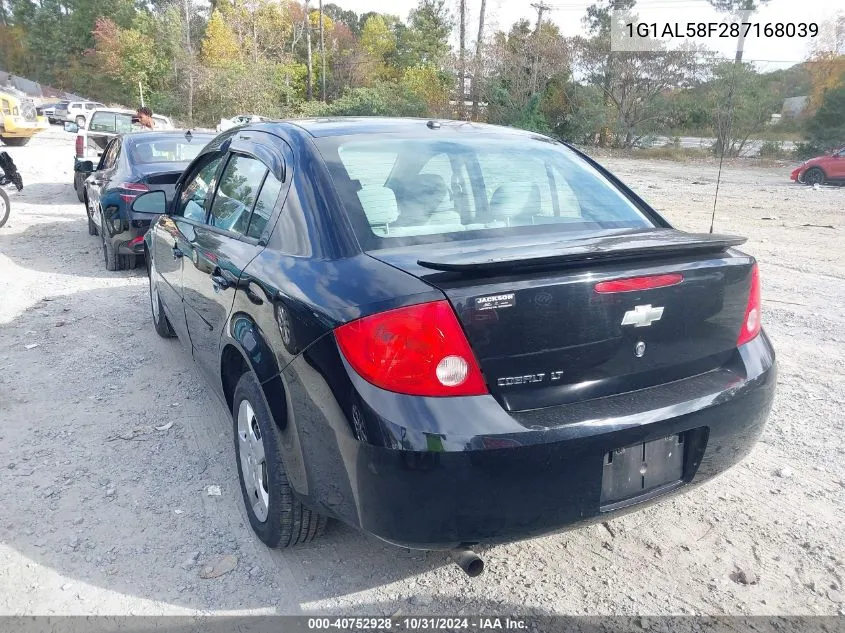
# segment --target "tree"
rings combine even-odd
[[[311,26],[309,14],[309,0],[304,0],[304,6],[305,10],[304,23],[307,51],[307,100],[310,101],[313,99],[313,77],[312,60],[311,37]]]
[[[394,33],[388,26],[384,17],[380,15],[371,15],[365,22],[361,31],[360,46],[365,54],[370,76],[377,78],[386,78],[391,76],[392,74],[386,63],[387,59],[396,49],[396,37]]]
[[[448,39],[453,25],[452,17],[445,4],[445,0],[419,0],[417,7],[410,12],[408,27],[402,31],[401,43],[397,42],[397,47],[403,48],[403,54],[400,62],[403,67],[411,67],[429,64],[439,67],[443,64],[449,53],[450,48]]]
[[[771,0],[707,0],[711,5],[720,12],[733,14],[741,12],[753,13],[761,6],[766,4]],[[737,47],[735,59],[735,63],[741,63],[743,58],[745,37],[746,35],[745,29],[740,29],[740,34],[737,40]]]
[[[826,91],[821,104],[817,111],[807,122],[807,129],[809,140],[820,147],[826,149],[831,149],[845,146],[845,85],[840,85],[839,87]]]
[[[768,90],[766,84],[751,65],[732,62],[718,64],[713,73],[713,79],[709,86],[709,102],[712,109],[712,125],[717,139],[713,150],[718,154],[723,153],[728,156],[738,156],[751,136],[759,133],[771,119],[771,114],[780,109],[780,98]]]
[[[461,120],[465,120],[465,109],[466,89],[465,85],[466,77],[466,67],[465,56],[466,52],[465,39],[466,4],[465,0],[459,0],[459,61],[458,84],[457,98],[458,108],[458,115]]]
[[[201,53],[201,58],[207,65],[219,67],[225,66],[241,58],[241,48],[238,42],[234,31],[224,19],[219,10],[214,10],[208,23],[202,44]]]
[[[476,43],[476,49],[473,67],[472,89],[472,101],[471,120],[478,120],[479,110],[479,105],[480,87],[482,76],[482,52],[484,33],[484,23],[486,7],[486,0],[481,0],[478,28],[478,33]]]
[[[821,25],[821,33],[819,39],[814,42],[813,50],[805,65],[810,75],[812,85],[810,93],[810,111],[816,111],[821,105],[828,90],[835,89],[845,78],[845,14],[839,13],[836,17]]]
[[[632,9],[635,5],[635,0],[603,0],[588,7],[584,21],[589,33],[594,37],[590,48],[603,59],[601,72],[602,78],[601,84],[605,108],[610,108],[612,101],[611,89],[614,81],[616,53],[611,50],[610,42],[611,22],[613,11],[626,11]],[[606,126],[601,129],[599,137],[599,145],[603,147],[608,146],[610,135],[610,129]]]

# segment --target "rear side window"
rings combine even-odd
[[[266,176],[255,205],[253,211],[247,232],[248,236],[256,239],[260,238],[266,227],[282,188],[282,184],[272,173],[268,172]]]
[[[506,138],[439,135],[435,138],[397,135],[328,137],[316,141],[361,244],[368,250],[413,243],[448,241],[509,234],[558,233],[596,229],[651,228],[655,223],[597,170],[564,146],[537,138],[518,136]]]
[[[220,177],[219,183],[208,220],[208,225],[242,235],[246,235],[250,222],[250,217],[266,174],[267,170],[262,161],[233,153]]]

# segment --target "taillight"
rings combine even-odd
[[[82,136],[77,136],[75,142],[75,148],[76,156],[80,158],[84,157],[84,140]]]
[[[441,300],[396,309],[365,317],[338,327],[334,332],[342,354],[359,375],[371,383],[386,390],[405,394],[437,397],[482,395],[488,393],[480,368],[454,312],[448,301]]]
[[[616,293],[636,291],[666,287],[679,284],[684,280],[683,275],[676,273],[664,274],[620,279],[597,283],[594,288],[597,293]]]
[[[140,183],[122,183],[117,187],[127,193],[121,193],[120,196],[124,202],[131,203],[140,193],[149,191],[149,187],[147,185]]]
[[[737,342],[737,346],[745,344],[752,340],[760,333],[761,325],[761,291],[758,267],[755,261],[752,269],[751,276],[751,282],[746,310]]]

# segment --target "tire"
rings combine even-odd
[[[151,256],[147,255],[147,269],[149,281],[149,287],[151,311],[154,327],[157,334],[163,338],[171,338],[176,335],[164,312],[160,297],[157,288],[157,280],[153,262]]]
[[[76,172],[74,174],[74,188],[79,202],[85,203],[84,181],[84,177],[80,173]]]
[[[4,226],[8,219],[10,214],[10,202],[8,196],[4,190],[0,187],[0,227]]]
[[[31,137],[0,137],[5,145],[14,147],[27,145],[31,139]]]
[[[241,377],[234,391],[232,415],[234,443],[239,481],[250,524],[259,539],[271,548],[285,548],[313,541],[323,533],[327,522],[327,518],[302,505],[295,495],[289,483],[281,457],[278,429],[264,401],[260,384],[253,372],[247,371]],[[244,473],[244,460],[247,464],[247,477]]]
[[[803,179],[804,183],[811,186],[817,184],[824,184],[825,180],[825,175],[822,169],[816,167],[812,167],[805,172]]]
[[[86,121],[85,117],[80,115],[76,117],[75,121],[77,125],[80,129],[84,129]]]

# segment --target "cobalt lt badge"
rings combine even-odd
[[[635,346],[635,354],[637,358],[641,358],[645,355],[646,345],[643,341],[638,341]]]

